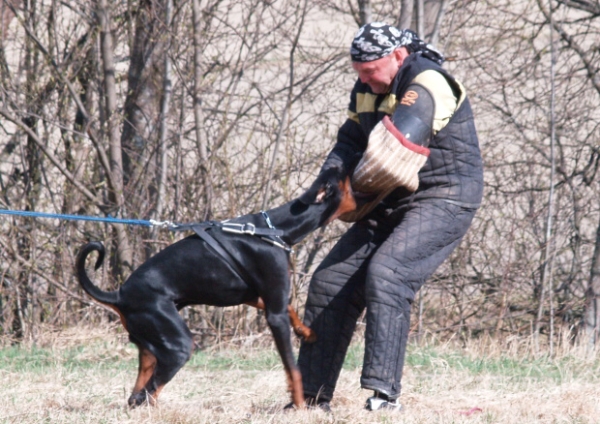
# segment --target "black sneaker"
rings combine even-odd
[[[391,401],[387,396],[377,392],[375,392],[374,396],[368,398],[365,405],[365,409],[370,411],[383,410],[400,411],[402,407],[400,403],[398,403],[397,399]]]

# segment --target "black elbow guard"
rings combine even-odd
[[[399,101],[395,110],[391,118],[394,125],[410,142],[427,147],[433,134],[433,121],[435,109],[435,103],[431,94],[426,88],[419,84],[414,83],[409,85],[401,100]]]

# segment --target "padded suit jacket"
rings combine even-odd
[[[458,107],[445,127],[432,137],[429,145],[430,155],[427,161],[419,173],[419,188],[414,194],[403,188],[398,188],[382,201],[390,207],[398,207],[411,201],[429,198],[438,198],[468,208],[477,208],[480,204],[483,193],[483,171],[481,155],[471,107],[462,87],[454,78],[437,64],[417,53],[408,56],[399,70],[388,94],[374,94],[368,85],[358,79],[352,91],[349,109],[349,118],[339,129],[336,143],[322,168],[342,165],[349,169],[363,153],[368,143],[368,137],[374,127],[384,116],[393,114],[398,100],[402,98],[409,85],[417,75],[427,70],[434,70],[444,76],[458,100]]]

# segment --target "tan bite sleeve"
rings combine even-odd
[[[367,147],[353,174],[352,181],[352,187],[355,192],[370,193],[377,193],[376,199],[364,205],[352,212],[345,214],[340,217],[343,221],[352,222],[357,220],[372,210],[379,202],[396,188],[402,186],[413,192],[417,190],[419,185],[418,173],[425,163],[429,155],[429,149],[408,141],[393,124],[387,115],[382,121],[377,124],[370,134]]]

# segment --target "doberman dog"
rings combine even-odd
[[[293,404],[297,407],[304,407],[304,401],[301,376],[295,362],[291,341],[289,310],[295,317],[294,330],[308,340],[314,337],[302,324],[289,304],[290,283],[288,251],[272,244],[295,245],[311,232],[357,207],[347,174],[340,169],[333,168],[322,172],[308,190],[296,199],[276,208],[264,212],[242,216],[223,223],[258,229],[278,229],[282,235],[275,237],[279,242],[268,243],[272,238],[225,232],[220,227],[203,227],[218,244],[209,243],[197,234],[189,236],[167,247],[149,259],[134,271],[118,291],[106,292],[94,285],[86,273],[86,258],[94,251],[98,252],[95,268],[100,268],[104,257],[104,246],[98,242],[91,242],[83,246],[76,259],[76,268],[79,281],[84,290],[98,302],[111,308],[117,312],[132,341],[139,348],[139,365],[138,376],[128,403],[133,407],[147,403],[153,406],[162,389],[190,358],[193,346],[192,335],[178,311],[188,305],[203,304],[223,307],[244,304],[265,308],[267,321],[283,363]],[[231,260],[225,260],[218,249],[224,250]]]

